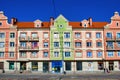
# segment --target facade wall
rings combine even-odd
[[[101,28],[98,27],[102,24],[96,22],[92,24],[92,20],[84,20],[80,22],[79,23],[75,22],[71,26],[71,22],[68,21],[65,17],[61,15],[59,16],[54,20],[51,19],[51,21],[46,23],[48,24],[47,25],[43,22],[39,20],[37,20],[33,22],[28,26],[25,25],[21,27],[20,28],[18,24],[10,24],[7,22],[7,18],[8,17],[4,16],[3,12],[0,12],[0,36],[1,34],[0,38],[0,65],[2,65],[2,67],[0,67],[0,71],[1,70],[5,69],[5,71],[12,71],[19,70],[17,71],[23,70],[28,71],[30,70],[34,72],[36,71],[43,72],[61,72],[66,71],[67,73],[71,72],[90,71],[103,71],[104,67],[110,70],[119,71],[120,69],[120,31],[119,33],[120,25],[120,18],[119,13],[115,12],[113,17],[111,17],[111,23],[106,25],[101,26]],[[23,24],[27,24],[29,23],[25,23]]]

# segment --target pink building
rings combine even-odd
[[[73,38],[74,46],[73,44],[74,48],[74,55],[76,70],[77,71],[83,70],[84,71],[96,71],[103,70],[104,66],[103,60],[104,58],[104,35],[103,37],[104,26],[108,23],[106,22],[94,22],[93,23],[92,18],[87,19],[89,20],[84,20],[80,22],[70,22],[70,24],[73,28]]]
[[[15,27],[11,24],[8,23],[8,19],[1,10],[0,13],[0,70],[1,70],[5,69],[6,71],[10,70],[14,70],[15,67],[12,65],[15,65],[15,62],[17,58],[16,55],[17,57],[17,48],[16,44],[17,46],[16,40],[17,42],[17,31],[16,27]]]
[[[118,12],[116,12],[115,11],[114,16],[111,17],[111,20],[110,25],[109,23],[106,27],[105,25],[104,33],[105,43],[104,41],[105,45],[105,57],[106,61],[105,65],[106,63],[106,68],[108,68],[110,70],[120,70],[120,17]]]

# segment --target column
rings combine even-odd
[[[119,69],[119,61],[114,61],[114,71],[118,71]]]
[[[32,65],[31,62],[27,62],[26,65],[26,70],[32,70],[32,66],[31,68]]]
[[[43,62],[38,62],[38,71],[42,72],[43,70]]]

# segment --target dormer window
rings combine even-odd
[[[0,23],[0,27],[2,25],[1,21]]]
[[[116,24],[117,28],[119,25],[118,21]]]
[[[38,20],[34,21],[34,25],[37,29],[38,28],[42,26],[42,21]]]

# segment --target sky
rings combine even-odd
[[[18,19],[18,21],[24,22],[31,21],[35,21],[36,19],[40,19],[42,21],[49,21],[51,16],[55,18],[59,16],[61,14],[69,21],[81,21],[90,17],[96,22],[99,21],[104,21],[109,22],[111,17],[113,16],[115,11],[118,11],[120,14],[120,0],[0,0],[0,11],[4,11],[4,14],[8,17],[9,21],[12,17],[14,17]]]

